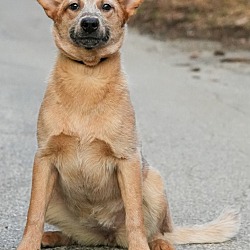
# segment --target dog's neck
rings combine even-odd
[[[75,60],[70,58],[68,58],[80,64],[88,66],[87,63],[86,65],[84,61]],[[101,58],[98,64],[99,64],[107,60],[109,58],[107,57],[103,58]],[[96,66],[96,65],[95,64],[95,66]]]
[[[110,57],[113,55],[102,57],[97,56],[95,52],[91,53],[89,50],[83,57],[80,52],[78,55],[75,51],[71,51],[67,52],[67,50],[63,48],[58,46],[60,52],[62,54],[70,60],[71,60],[80,64],[91,67],[95,67],[96,66],[100,63],[104,61]],[[71,52],[73,53],[68,53]],[[58,43],[56,44],[58,45]]]
[[[123,71],[121,70],[120,53],[118,52],[109,57],[105,60],[93,66],[89,66],[78,62],[69,58],[62,53],[59,53],[53,73],[53,85],[54,91],[60,93],[60,100],[66,107],[70,108],[72,112],[77,110],[81,110],[81,112],[85,112],[94,108],[105,99],[107,99],[109,95],[120,93],[122,89],[127,89],[127,85],[125,84]],[[60,90],[63,89],[63,92]]]
[[[109,71],[113,71],[112,68],[107,65],[111,64],[113,65],[113,69],[115,69],[119,71],[121,70],[120,57],[120,53],[119,51],[113,54],[102,58],[96,59],[96,61],[94,65],[90,65],[89,63],[84,60],[80,60],[75,58],[74,57],[67,54],[63,51],[59,50],[58,56],[57,59],[57,63],[63,63],[66,65],[71,65],[71,68],[73,71],[72,66],[73,66],[77,67],[82,66],[84,69],[85,74],[88,70],[93,71],[97,68],[106,68],[106,65]]]

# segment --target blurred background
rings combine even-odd
[[[250,0],[145,0],[135,17],[131,22],[131,26],[134,26],[142,32],[151,34],[155,37],[163,39],[168,38],[188,38],[209,39],[223,42],[225,44],[232,46],[238,46],[250,49]]]

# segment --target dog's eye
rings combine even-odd
[[[103,10],[106,11],[110,11],[112,8],[113,7],[109,4],[103,4],[102,7]]]
[[[76,3],[73,3],[69,5],[69,9],[73,11],[74,11],[78,10],[80,6]]]

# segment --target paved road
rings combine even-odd
[[[220,44],[185,42],[171,42],[165,43],[157,42],[130,32],[124,47],[124,63],[129,76],[131,92],[137,115],[138,125],[145,154],[149,162],[160,170],[165,179],[174,220],[178,224],[191,224],[205,222],[214,218],[226,206],[240,207],[242,214],[242,225],[239,235],[234,240],[224,244],[212,245],[178,246],[178,249],[198,249],[248,250],[250,245],[250,64],[222,64],[213,54],[214,48],[220,48]],[[32,0],[14,1],[2,1],[0,11],[0,157],[0,249],[14,249],[21,237],[26,215],[30,191],[31,169],[34,153],[36,149],[36,124],[37,114],[46,84],[45,80],[53,63],[56,51],[49,34],[50,23],[36,2]],[[250,56],[247,52],[227,52],[227,56]],[[193,52],[198,55],[198,59],[189,59]]]

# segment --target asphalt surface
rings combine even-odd
[[[129,31],[123,51],[123,60],[130,83],[131,95],[136,110],[138,127],[145,156],[150,163],[160,170],[165,180],[174,220],[176,224],[194,224],[206,222],[216,217],[224,207],[231,206],[241,209],[242,223],[239,234],[232,241],[222,244],[180,246],[176,249],[201,249],[246,250],[250,249],[250,65],[242,63],[225,64],[220,62],[220,58],[213,55],[214,49],[220,49],[220,45],[215,43],[179,41],[171,42],[158,42]],[[0,249],[15,249],[21,238],[26,216],[29,199],[33,157],[36,150],[36,123],[37,115],[46,85],[46,79],[53,64],[56,52],[49,30],[51,23],[37,3],[31,0],[5,1],[0,6]],[[250,57],[250,53],[243,51],[226,51],[226,57]],[[67,249],[93,249],[87,248],[73,247]]]

